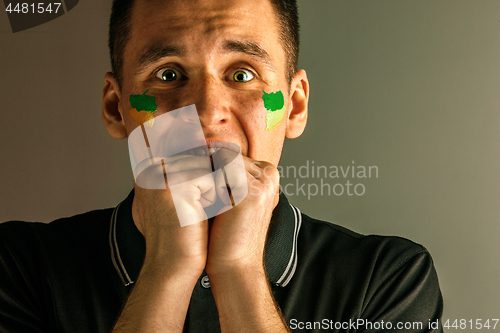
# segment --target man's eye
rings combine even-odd
[[[178,71],[176,69],[170,68],[160,69],[156,74],[156,77],[162,80],[163,81],[170,82],[178,80],[182,78],[182,74]]]
[[[243,83],[251,81],[254,77],[253,73],[247,70],[243,69],[236,69],[232,74],[232,80],[239,83]]]

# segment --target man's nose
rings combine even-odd
[[[228,122],[230,115],[229,102],[227,94],[225,91],[225,85],[220,82],[215,78],[207,75],[201,83],[197,90],[196,106],[201,124],[204,127],[224,124]]]

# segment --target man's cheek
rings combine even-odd
[[[263,92],[259,90],[247,95],[243,96],[239,96],[233,99],[234,111],[236,115],[244,125],[252,127],[252,131],[264,131],[266,127],[266,114],[267,114],[262,98]]]
[[[191,101],[183,97],[181,92],[177,94],[173,94],[169,91],[156,90],[152,92],[156,95],[156,102],[158,106],[157,112],[159,116],[160,115],[170,111],[175,110],[193,103],[188,103]],[[185,103],[181,102],[185,100]]]

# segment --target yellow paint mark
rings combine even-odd
[[[282,120],[286,112],[286,105],[284,105],[282,109],[274,111],[267,111],[266,118],[266,130],[270,131],[274,129]]]
[[[129,114],[135,122],[136,122],[140,125],[146,124],[147,125],[152,128],[154,123],[154,114],[150,112],[146,111],[138,111],[135,109],[131,109],[130,111],[129,109]]]

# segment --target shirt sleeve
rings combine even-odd
[[[18,332],[29,333],[48,332],[43,321],[48,321],[40,295],[43,289],[43,279],[40,273],[41,252],[36,249],[36,238],[31,226],[27,223],[19,222],[8,222],[0,224],[0,332],[9,333]]]
[[[428,251],[424,249],[393,267],[381,267],[380,272],[384,272],[376,280],[380,281],[366,297],[364,310],[360,319],[365,321],[362,329],[357,332],[385,332],[389,331],[402,332],[443,332],[441,321],[443,309],[443,301],[437,276],[432,259]]]

